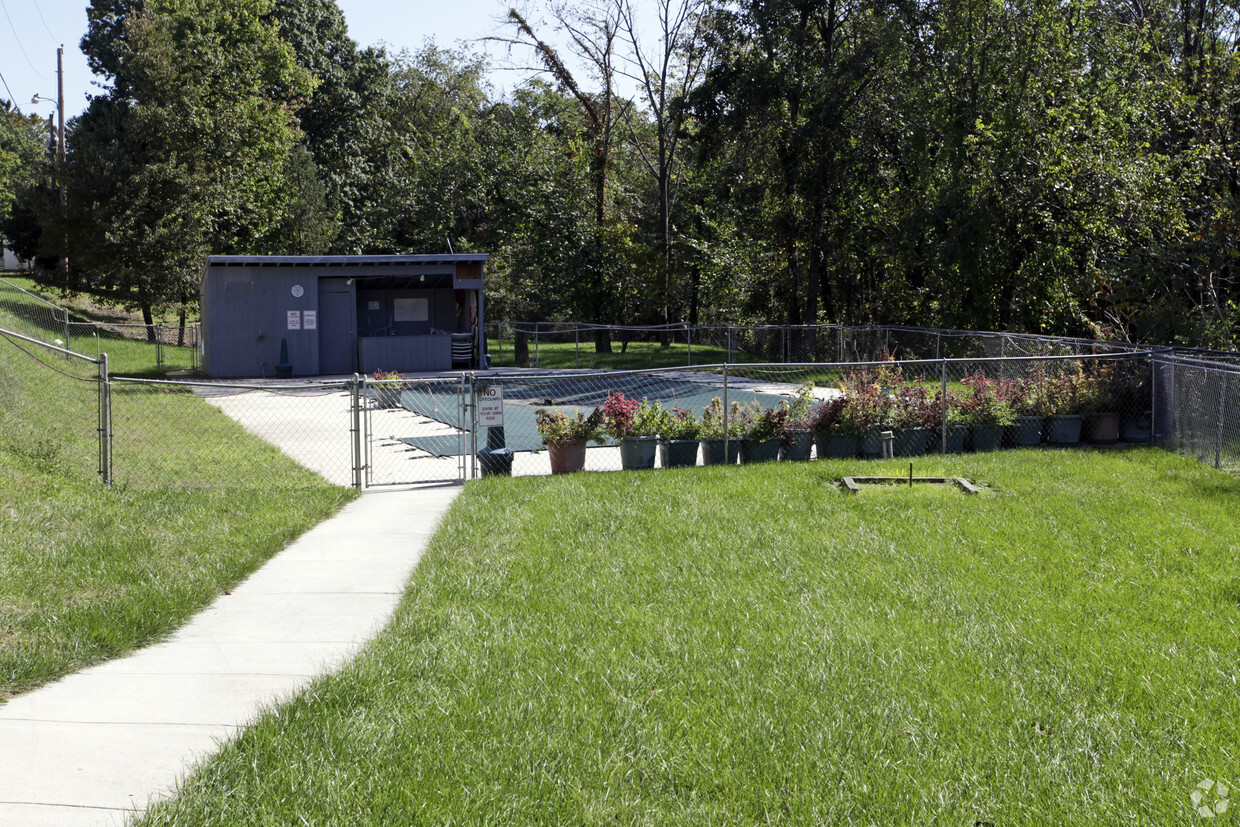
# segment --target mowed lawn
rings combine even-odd
[[[350,666],[264,716],[195,773],[177,798],[151,810],[141,824],[757,824],[1168,824],[1197,820],[1191,795],[1207,780],[1234,784],[1240,777],[1240,482],[1189,459],[1142,448],[1129,451],[1018,451],[915,462],[917,473],[964,475],[987,488],[978,497],[943,488],[883,488],[849,496],[832,482],[847,473],[907,472],[907,463],[837,462],[486,480],[469,484],[431,544],[390,627]],[[1219,804],[1219,787],[1211,784],[1204,805]]]

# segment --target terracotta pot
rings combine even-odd
[[[552,474],[563,474],[582,470],[585,464],[587,440],[569,440],[549,443],[547,447],[549,452]]]

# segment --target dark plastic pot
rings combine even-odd
[[[656,450],[658,446],[658,436],[645,436],[643,437],[625,437],[620,439],[619,444],[622,467],[626,470],[635,470],[654,469]]]
[[[1004,432],[1004,426],[990,424],[992,425],[975,425],[971,427],[972,447],[975,452],[982,452],[998,450],[1001,446]]]
[[[777,436],[762,440],[743,439],[740,443],[740,460],[742,464],[746,464],[778,461],[781,439]]]
[[[814,442],[814,436],[811,430],[805,429],[799,429],[788,432],[784,447],[784,459],[791,461],[806,461],[810,460]]]
[[[1151,411],[1145,411],[1137,415],[1129,415],[1122,420],[1121,427],[1121,438],[1124,443],[1149,443],[1151,434]]]
[[[1119,442],[1120,420],[1118,413],[1110,412],[1102,412],[1092,415],[1088,424],[1087,438],[1091,444],[1111,445]]]
[[[882,455],[882,446],[881,431],[876,430],[872,430],[865,435],[861,440],[861,453],[868,457],[878,457]]]
[[[1018,447],[1033,447],[1041,444],[1041,437],[1045,418],[1036,416],[1019,416],[1014,424],[1008,427],[1008,434],[1012,445]]]
[[[1062,446],[1077,445],[1080,441],[1082,426],[1082,416],[1075,414],[1069,415],[1052,415],[1047,418],[1047,442],[1053,445]]]
[[[854,458],[858,450],[858,440],[854,435],[836,434],[820,434],[815,437],[818,459],[833,458]]]
[[[964,452],[969,430],[967,426],[961,425],[952,425],[947,428],[945,441],[946,447],[945,454],[958,454]],[[944,442],[941,434],[936,434],[932,439],[932,447],[935,452],[943,451]]]
[[[661,465],[666,468],[679,467],[696,467],[700,443],[698,439],[690,440],[665,440],[661,442]]]
[[[893,454],[900,457],[921,456],[926,453],[928,435],[930,429],[919,427],[897,430],[893,435]]]
[[[725,464],[724,449],[724,438],[705,438],[700,441],[702,449],[702,459],[704,465],[736,464],[739,457],[740,439],[728,439],[727,460]]]

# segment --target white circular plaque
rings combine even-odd
[[[292,286],[291,291],[293,297],[298,298],[302,297],[304,293],[304,289],[302,285],[299,284]]]

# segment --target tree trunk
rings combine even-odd
[[[611,329],[602,327],[594,330],[596,353],[612,353],[611,338]]]
[[[143,322],[146,327],[147,342],[156,343],[156,334],[153,319],[153,314],[151,304],[147,301],[143,301],[141,307]]]
[[[518,367],[529,367],[529,336],[528,332],[520,328],[515,328],[514,333],[513,345],[514,351],[514,364]]]

